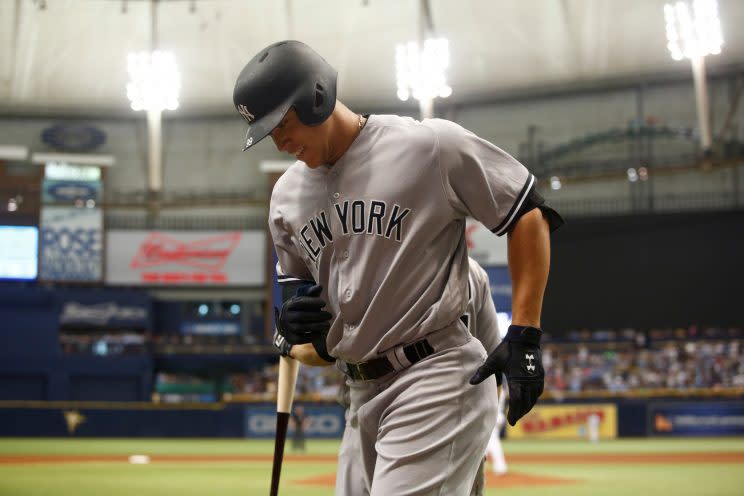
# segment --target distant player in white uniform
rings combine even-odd
[[[488,276],[484,269],[474,260],[469,257],[468,300],[467,309],[461,318],[473,336],[481,342],[486,350],[495,350],[501,340],[496,310],[491,294]],[[361,462],[359,435],[358,428],[349,422],[349,386],[342,388],[339,394],[339,402],[346,410],[345,415],[347,421],[339,453],[337,473],[337,494],[349,494],[364,496],[369,494],[364,476],[364,468]],[[307,365],[331,366],[335,361],[327,361],[319,356],[312,344],[291,345],[282,336],[275,332],[274,343],[281,355],[294,358]],[[498,416],[504,417],[502,395],[499,398],[499,410],[497,414],[497,426],[488,445],[487,454],[494,460],[500,461],[499,469],[494,468],[495,473],[505,473],[505,462],[498,437],[500,428]],[[470,496],[482,496],[485,485],[483,467],[481,464]],[[494,444],[494,434],[497,438]]]
[[[506,406],[508,399],[508,389],[503,378],[498,401],[497,416],[496,425],[492,433],[488,443],[486,453],[491,462],[493,472],[497,475],[503,475],[507,473],[508,469],[501,442],[500,435],[501,431],[505,424],[506,420]]]
[[[277,320],[277,331],[291,344],[312,343],[319,355],[334,360],[346,375],[350,393],[350,423],[358,425],[361,459],[370,496],[469,495],[496,418],[496,378],[506,373],[511,388],[508,421],[513,424],[533,407],[543,389],[544,374],[540,352],[540,314],[549,268],[549,231],[562,221],[537,193],[533,174],[511,156],[452,122],[434,119],[421,122],[393,115],[359,116],[336,99],[336,71],[312,49],[297,41],[282,41],[260,50],[238,75],[233,97],[235,107],[249,124],[244,150],[270,134],[277,148],[298,158],[275,184],[269,208],[269,225],[279,264],[278,279],[286,291]],[[468,266],[465,236],[465,217],[472,216],[498,235],[508,234],[509,263],[513,286],[513,323],[501,344],[488,356],[480,342],[472,338],[461,318],[466,311]],[[294,290],[305,283],[314,284],[309,290]]]

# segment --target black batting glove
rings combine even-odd
[[[502,373],[506,374],[507,383],[509,390],[509,405],[507,419],[510,425],[514,426],[518,420],[532,409],[544,388],[544,370],[542,364],[540,345],[542,330],[532,327],[511,325],[504,339],[499,345],[487,358],[485,362],[470,379],[470,384],[475,385],[480,383],[491,375],[496,374],[497,382],[500,386]]]
[[[287,342],[287,340],[275,329],[273,337],[273,344],[279,352],[281,356],[291,357],[291,350],[293,345]]]
[[[322,308],[327,304],[320,296],[323,288],[317,284],[313,286],[300,288],[295,295],[285,302],[278,313],[277,324],[277,332],[291,345],[310,343],[317,339],[320,335],[327,333],[330,328],[330,322],[333,316]]]

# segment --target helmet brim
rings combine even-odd
[[[259,119],[250,124],[246,132],[244,144],[242,151],[246,151],[270,134],[273,130],[282,120],[292,106],[291,102],[286,102]]]

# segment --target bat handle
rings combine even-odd
[[[277,391],[277,412],[286,413],[290,413],[291,411],[299,368],[299,362],[292,358],[280,356]]]

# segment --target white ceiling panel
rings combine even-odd
[[[436,34],[450,39],[451,61],[448,78],[454,91],[451,100],[461,101],[518,90],[603,82],[617,78],[639,78],[688,69],[689,63],[672,61],[666,49],[662,0],[430,0]],[[251,56],[263,47],[279,39],[294,38],[309,43],[340,71],[339,95],[353,105],[388,107],[395,104],[394,44],[416,38],[419,27],[418,0],[161,0],[158,5],[158,47],[174,51],[182,76],[181,112],[230,112],[234,79]],[[0,0],[0,110],[47,112],[125,112],[129,108],[125,93],[127,52],[150,47],[151,3],[147,0]],[[710,68],[744,65],[744,3],[740,0],[718,0],[725,42],[722,55],[707,58]]]

